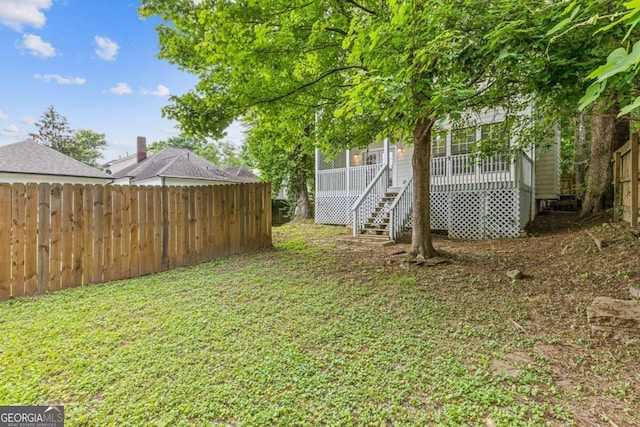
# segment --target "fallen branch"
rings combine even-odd
[[[509,319],[516,327],[522,331],[522,332],[527,333],[526,329],[514,320],[513,319]]]

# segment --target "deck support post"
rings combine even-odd
[[[389,174],[391,174],[391,169],[389,151],[389,139],[388,137],[384,139],[383,144],[383,149],[384,163],[387,167],[389,171]],[[388,184],[387,182],[387,186],[388,188]]]
[[[350,200],[351,192],[350,178],[351,158],[351,153],[349,149],[347,149],[346,152],[346,192],[348,199],[349,200]]]

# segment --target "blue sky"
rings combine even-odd
[[[137,13],[139,2],[131,0],[0,0],[0,121],[0,145],[24,140],[29,132],[35,132],[34,121],[38,120],[50,105],[67,118],[72,129],[89,129],[105,134],[108,144],[103,161],[134,152],[137,135],[146,136],[148,142],[165,139],[178,133],[175,122],[161,118],[161,108],[168,103],[168,95],[185,93],[196,84],[196,78],[157,58],[158,40],[154,27],[160,22],[156,19],[142,20]],[[228,131],[227,140],[239,144],[243,138],[240,128],[235,124]]]

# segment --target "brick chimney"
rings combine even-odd
[[[137,162],[141,162],[147,158],[146,138],[142,136],[138,136],[137,139]]]

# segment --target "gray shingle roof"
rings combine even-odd
[[[246,182],[258,182],[259,180],[257,176],[246,166],[242,166],[240,167],[230,167],[225,169],[225,173],[226,172],[239,179],[243,179]]]
[[[227,182],[231,183],[246,182],[242,179],[226,172],[221,168],[189,150],[172,147],[166,147],[143,161],[130,166],[112,175],[115,178],[130,177],[132,182],[155,177],[188,178],[206,180]]]
[[[0,172],[64,176],[81,177],[100,178],[111,179],[110,176],[72,158],[50,148],[35,142],[31,138],[24,141],[2,146],[0,146]]]

